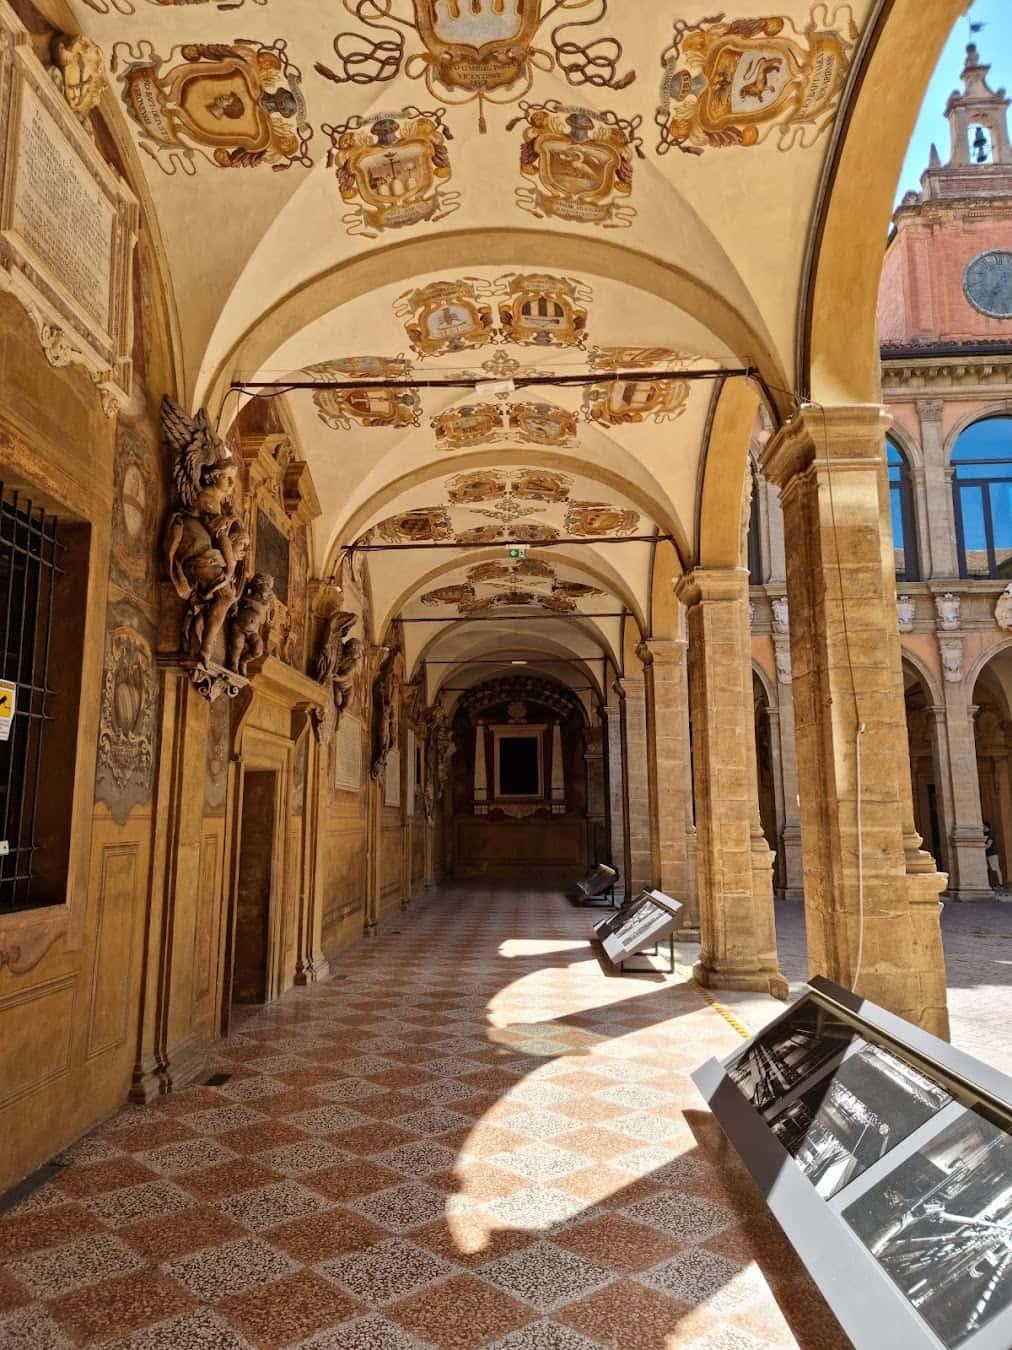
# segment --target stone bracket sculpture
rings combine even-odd
[[[248,625],[263,596],[255,591],[242,618],[236,617],[243,641],[226,640],[226,626],[246,598],[246,559],[250,538],[233,505],[238,469],[235,459],[214,432],[204,408],[192,418],[167,395],[162,401],[161,426],[166,449],[174,456],[173,472],[176,500],[166,522],[163,537],[163,559],[175,594],[185,605],[180,621],[181,665],[188,670],[198,691],[212,702],[223,692],[234,698],[247,683],[243,671],[252,652],[247,650]]]
[[[389,756],[397,741],[400,680],[396,665],[401,651],[397,645],[378,649],[385,652],[380,669],[373,686],[373,760],[370,771],[372,781],[377,782],[383,777]]]
[[[249,662],[263,655],[265,648],[264,631],[270,627],[275,609],[274,580],[270,574],[256,573],[246,582],[242,596],[229,619],[228,667],[242,675],[246,676]]]
[[[357,614],[338,610],[327,618],[316,662],[315,677],[329,696],[323,708],[314,708],[312,714],[315,731],[321,744],[328,745],[332,742],[340,724],[341,715],[352,700],[358,668],[364,653],[364,645],[361,639],[347,637],[357,620]]]

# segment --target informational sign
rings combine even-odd
[[[16,707],[17,693],[16,684],[0,679],[0,741],[6,741],[10,739]]]
[[[893,1015],[819,977],[803,998],[723,1063],[711,1059],[692,1076],[856,1348],[902,1345],[905,1350],[1007,1350],[1012,1344],[1012,1080]]]
[[[605,953],[613,963],[620,964],[625,960],[655,946],[662,940],[671,936],[677,926],[681,904],[660,892],[643,892],[630,903],[622,907],[614,917],[595,926],[595,934],[602,943]]]
[[[582,902],[594,900],[609,893],[614,894],[614,885],[618,877],[617,870],[607,864],[599,863],[583,878],[576,885],[576,890]]]

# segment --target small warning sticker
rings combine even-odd
[[[0,741],[9,741],[16,706],[17,688],[15,684],[8,681],[0,680]]]

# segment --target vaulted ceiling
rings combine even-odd
[[[183,392],[227,425],[252,392],[277,398],[320,492],[314,566],[325,575],[347,544],[367,544],[377,626],[405,617],[409,663],[438,650],[517,652],[525,643],[585,645],[622,663],[622,615],[649,632],[657,547],[674,548],[677,569],[698,560],[706,473],[721,473],[731,486],[712,495],[734,540],[750,430],[761,397],[783,413],[794,391],[814,249],[826,230],[826,187],[860,81],[897,12],[926,15],[924,41],[909,79],[924,78],[960,0],[779,0],[766,18],[693,0],[95,0],[67,0],[79,27],[102,46],[111,75],[107,103],[131,136],[158,224],[177,316]],[[745,370],[755,378],[722,422],[717,402]],[[530,541],[526,572],[506,561],[504,541]],[[914,110],[897,113],[899,146],[884,157],[887,179]]]

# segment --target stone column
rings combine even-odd
[[[692,778],[689,730],[688,683],[685,637],[671,640],[648,639],[641,645],[647,681],[647,706],[657,786],[655,809],[660,888],[683,904],[680,940],[698,940],[699,925],[698,896],[690,868],[689,835],[692,823]]]
[[[628,862],[627,893],[633,893],[653,886],[655,879],[653,860],[650,777],[646,714],[646,684],[644,676],[621,678],[623,721],[624,725],[626,794],[628,807]]]
[[[974,728],[975,707],[968,705],[964,685],[964,636],[948,632],[938,635],[943,675],[948,782],[944,799],[951,812],[945,823],[949,850],[949,895],[956,901],[993,900],[986,864],[978,764]]]
[[[621,879],[624,888],[627,880],[625,815],[624,767],[621,703],[619,695],[614,688],[610,696],[612,700],[604,711],[607,718],[608,753],[607,757],[608,777],[608,810],[610,829],[611,863],[621,874]]]
[[[779,773],[782,796],[781,832],[778,843],[782,853],[783,899],[799,899],[803,898],[803,877],[798,776],[794,718],[793,675],[791,666],[788,605],[786,600],[773,606],[773,636],[777,677],[777,709],[770,709],[771,722],[776,718],[776,725],[771,727],[773,734],[772,743],[779,747]]]
[[[695,977],[707,987],[768,992],[785,999],[789,990],[778,964],[772,890],[772,856],[762,831],[758,799],[749,611],[748,572],[742,568],[721,570],[698,569],[679,580],[676,593],[688,611],[689,655],[689,694],[692,720],[698,854],[701,951]]]
[[[942,421],[944,403],[937,399],[924,399],[916,402],[920,422],[923,469],[921,475],[911,475],[915,478],[923,477],[923,493],[918,493],[918,539],[922,577],[953,577],[959,574],[956,553],[956,535],[951,480],[951,469],[946,465]]]
[[[945,883],[914,830],[884,444],[889,417],[879,405],[801,409],[769,443],[763,457],[764,472],[780,486],[785,519],[793,685],[803,839],[804,879],[810,969],[858,992],[934,1033],[945,1036],[948,1029],[938,896]]]
[[[606,862],[608,858],[605,725],[587,727],[585,756],[587,783],[588,846],[591,852],[591,863]]]

